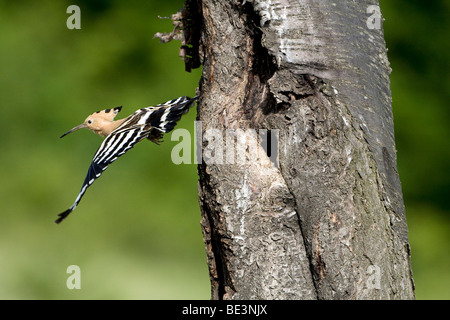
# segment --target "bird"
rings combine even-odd
[[[162,141],[163,134],[171,131],[183,114],[187,113],[199,96],[192,98],[183,96],[176,99],[154,106],[142,108],[125,118],[118,120],[113,120],[121,110],[123,106],[98,111],[88,116],[83,123],[64,133],[60,138],[80,129],[86,128],[99,135],[105,138],[98,149],[95,153],[80,191],[75,201],[71,207],[65,211],[59,214],[55,222],[57,224],[61,223],[79,204],[88,187],[92,185],[108,167],[112,163],[145,138],[159,145]]]

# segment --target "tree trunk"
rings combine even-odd
[[[201,126],[203,161],[198,167],[202,226],[210,273],[213,299],[414,299],[414,293],[406,221],[400,182],[397,170],[389,76],[390,71],[380,19],[377,15],[378,1],[280,0],[192,0],[187,3],[191,23],[198,28],[191,28],[191,53],[203,66],[198,109]],[[267,133],[266,142],[272,136],[271,154],[262,146],[258,133]],[[248,146],[233,155],[240,140],[247,140]]]

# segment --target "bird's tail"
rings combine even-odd
[[[53,221],[57,224],[61,223],[71,212],[73,212],[78,205],[86,191],[88,187],[92,184],[95,179],[96,178],[93,179],[91,175],[91,170],[92,166],[91,166],[87,176],[79,193],[74,203],[70,208],[63,212],[59,214],[57,220]]]
[[[170,132],[175,126],[178,120],[179,121],[183,114],[187,113],[194,103],[194,101],[198,99],[198,96],[191,98],[184,96],[177,99],[171,100],[163,104],[157,105],[148,119],[149,124],[154,128],[164,133]]]
[[[76,208],[72,207],[63,212],[58,215],[58,219],[54,220],[55,224],[58,224],[62,222],[62,221]]]

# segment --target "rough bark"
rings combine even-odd
[[[192,0],[187,2],[192,20],[200,33],[193,47],[199,48],[199,61],[204,65],[200,85],[199,118],[202,122],[203,152],[211,142],[204,138],[210,128],[225,133],[225,129],[265,129],[278,133],[278,163],[272,162],[258,143],[258,160],[249,148],[244,151],[252,161],[236,164],[209,163],[207,158],[199,167],[199,195],[202,214],[202,225],[209,266],[213,299],[413,299],[414,295],[406,221],[400,182],[397,171],[389,76],[390,71],[382,29],[368,29],[368,5],[378,5],[378,1],[280,0],[229,1],[209,0]],[[247,140],[257,139],[256,134],[248,134]]]

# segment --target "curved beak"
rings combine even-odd
[[[62,138],[70,133],[83,128],[87,128],[87,125],[83,123],[83,124],[77,126],[68,131],[62,135],[61,136],[60,138]]]

